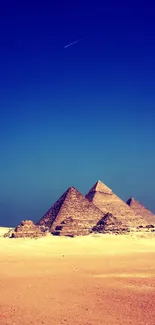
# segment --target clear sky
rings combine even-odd
[[[125,200],[133,196],[155,212],[155,26],[155,7],[147,2],[134,2],[132,6],[126,1],[110,1],[100,4],[96,1],[86,4],[85,0],[73,1],[55,1],[55,5],[45,1],[37,2],[32,1],[29,3],[4,1],[0,8],[0,167],[0,225],[15,226],[23,219],[30,219],[37,221],[64,191],[72,185],[85,194],[95,182],[99,179],[112,188],[115,193]],[[65,45],[82,37],[79,42],[65,49]]]

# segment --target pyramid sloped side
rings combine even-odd
[[[65,235],[69,236],[82,235],[88,235],[91,231],[92,227],[103,217],[103,213],[91,202],[84,197],[80,192],[74,189],[68,193],[58,214],[53,223],[51,230],[53,234],[58,235]]]
[[[60,210],[68,193],[69,189],[55,202],[55,203],[43,216],[36,224],[38,225],[42,225],[46,226],[50,228],[52,225]]]
[[[134,211],[134,212],[142,216],[147,222],[151,224],[155,224],[155,215],[148,209],[138,201],[136,199],[132,198],[131,198],[126,202]]]
[[[92,188],[85,197],[89,200],[101,210],[104,214],[108,213],[108,212],[112,214],[117,218],[125,225],[131,226],[134,227],[141,225],[145,225],[147,224],[143,217],[141,215],[137,214],[123,201],[116,195],[112,192],[107,195],[107,193],[106,193],[95,191],[93,193]]]

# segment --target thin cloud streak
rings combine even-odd
[[[77,40],[68,44],[64,46],[64,50],[65,49],[77,43],[84,38],[80,38],[82,39],[77,39]]]

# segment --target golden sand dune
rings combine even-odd
[[[42,324],[49,325],[62,324],[73,325],[118,325],[130,324],[155,325],[155,311],[154,307],[155,295],[155,238],[141,238],[128,236],[102,235],[79,237],[72,238],[48,236],[44,238],[34,239],[18,239],[0,238],[0,325],[25,325],[34,324],[38,325]]]
[[[7,233],[8,232],[10,228],[4,227],[0,227],[0,237],[3,237],[5,233]]]

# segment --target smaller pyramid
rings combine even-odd
[[[46,236],[48,229],[47,229],[43,227],[38,226],[33,223],[33,221],[29,220],[23,220],[16,228],[10,231],[6,234],[5,233],[5,237],[16,238],[24,238],[28,237],[33,238],[39,237]]]
[[[124,226],[136,227],[140,225],[146,225],[146,221],[140,215],[135,212],[122,200],[116,195],[112,192],[112,190],[100,181],[99,181],[95,183],[95,184],[86,195],[86,198],[90,201],[97,207],[105,214],[110,213],[114,216],[119,220],[121,221]]]
[[[80,192],[73,187],[70,187],[56,202],[45,214],[38,222],[37,224],[47,226],[54,235],[74,236],[79,235],[88,235],[91,231],[92,227],[103,217],[103,213],[80,193]]]
[[[107,213],[106,215],[99,220],[95,227],[93,227],[92,232],[99,233],[108,233],[121,234],[128,231],[128,227],[124,227],[121,221],[119,220],[114,216],[110,213]]]
[[[128,199],[126,203],[133,209],[135,213],[139,214],[150,224],[155,224],[155,215],[148,209],[138,201],[132,197]]]

